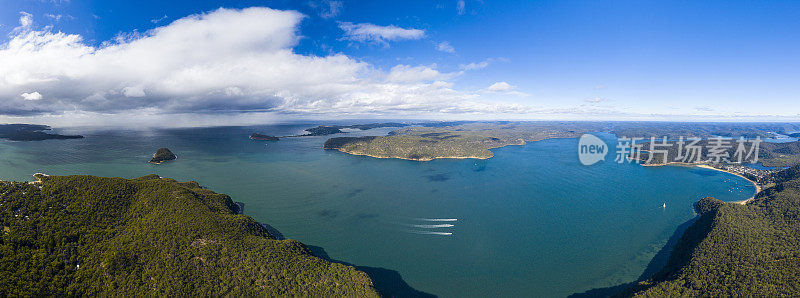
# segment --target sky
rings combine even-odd
[[[800,17],[800,1],[490,1],[486,0],[368,1],[311,0],[303,1],[94,1],[70,0],[0,0],[0,122],[31,122],[65,126],[122,124],[176,126],[267,123],[305,119],[585,120],[716,121],[800,121]]]

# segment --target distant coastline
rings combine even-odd
[[[324,148],[327,150],[336,150],[340,152],[352,155],[359,156],[365,156],[373,158],[386,159],[395,159],[424,162],[427,161],[432,161],[438,159],[471,159],[486,160],[495,156],[492,152],[490,156],[485,157],[477,156],[446,156],[426,158],[410,158],[404,157],[384,156],[372,155],[372,154],[356,152],[349,152],[341,148]],[[499,147],[495,147],[498,148],[504,147],[508,145],[506,145]]]
[[[6,139],[12,141],[40,141],[54,139],[64,140],[67,139],[81,139],[85,137],[79,135],[64,135],[53,133],[48,133],[45,131],[50,131],[51,127],[46,125],[28,124],[0,124],[0,139]]]

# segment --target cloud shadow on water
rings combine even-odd
[[[429,182],[443,182],[449,180],[451,178],[449,174],[445,173],[439,173],[437,174],[433,174],[424,176],[428,179]]]
[[[319,211],[317,214],[321,217],[330,218],[334,218],[338,216],[339,212],[335,210],[326,209]]]

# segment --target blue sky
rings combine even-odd
[[[116,119],[185,119],[186,124],[213,118],[226,123],[232,118],[245,123],[297,118],[402,118],[491,119],[800,121],[800,75],[797,70],[800,65],[800,1],[457,1],[158,1],[0,0],[0,61],[13,66],[0,71],[0,115],[9,120],[36,118],[68,124],[107,116]],[[151,73],[136,71],[137,66],[148,69],[147,55],[157,56],[152,63],[179,61],[170,66],[152,67]],[[221,76],[218,80],[206,75],[207,84],[186,74],[199,69]],[[221,36],[203,41],[188,38],[202,29]],[[177,42],[186,46],[169,54],[154,52]],[[251,55],[265,64],[249,63],[240,57]],[[193,20],[181,28],[172,23],[187,17]],[[216,48],[215,41],[228,39],[229,47]],[[199,52],[193,61],[180,51]],[[78,84],[82,90],[67,92],[63,89]],[[303,73],[313,69],[318,79]],[[119,68],[118,72],[104,73],[109,68]],[[277,75],[254,78],[266,72]],[[68,50],[54,45],[69,44]],[[109,79],[100,85],[98,77]]]

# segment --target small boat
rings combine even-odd
[[[662,205],[662,208],[666,208],[666,204],[664,202]]]

